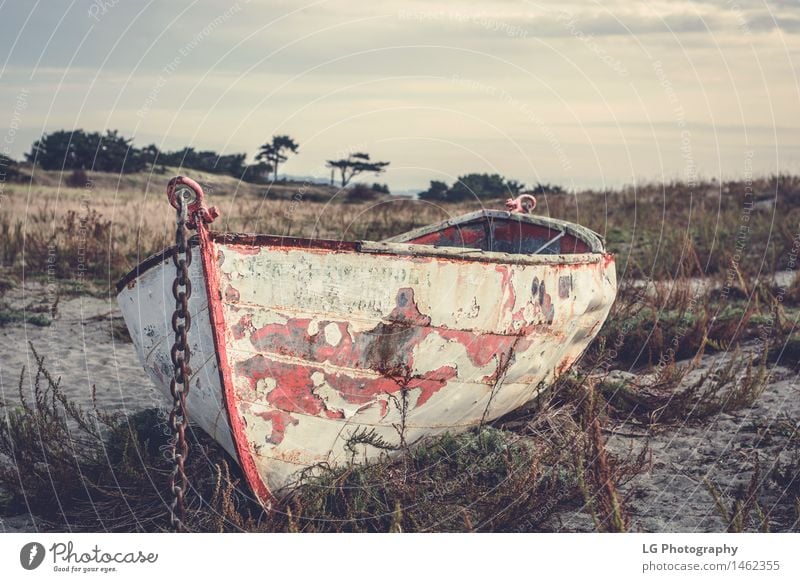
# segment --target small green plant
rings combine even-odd
[[[51,319],[47,314],[15,309],[0,304],[0,327],[6,325],[18,323],[25,323],[41,327],[45,327],[51,325]]]
[[[757,494],[762,486],[762,482],[758,460],[756,457],[754,470],[746,490],[735,492],[732,499],[727,503],[719,487],[706,477],[704,482],[714,501],[715,506],[720,516],[726,524],[727,531],[733,533],[739,533],[747,531],[751,526],[764,533],[768,533],[770,529],[770,523],[769,516],[765,514],[762,507],[757,498]]]

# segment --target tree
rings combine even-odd
[[[25,155],[29,162],[37,162],[44,170],[54,170],[63,167],[74,169],[79,162],[78,150],[79,150],[78,142],[82,141],[83,131],[79,130],[74,132],[58,131],[48,134],[44,134],[32,144],[31,151]]]
[[[450,187],[444,182],[435,180],[430,182],[430,185],[427,191],[421,192],[418,195],[421,200],[442,202],[447,201],[447,195]]]
[[[265,184],[269,183],[269,177],[273,170],[272,166],[264,162],[256,162],[258,163],[246,166],[241,176],[241,179],[246,182],[257,184]]]
[[[87,132],[79,129],[72,131],[61,130],[46,134],[35,141],[26,157],[28,161],[35,162],[44,170],[71,170],[113,172],[138,172],[156,165],[167,166],[179,166],[183,168],[199,170],[210,173],[227,174],[246,181],[250,178],[259,183],[264,183],[273,169],[272,165],[261,162],[249,167],[245,165],[246,154],[238,153],[223,155],[211,150],[197,151],[192,147],[185,147],[176,151],[160,151],[154,143],[139,149],[132,145],[132,139],[125,138],[115,130],[110,130],[103,134],[96,132]],[[279,145],[287,146],[283,139],[287,136],[278,136]],[[292,142],[295,151],[297,146]]]
[[[246,154],[242,153],[236,154],[221,155],[212,150],[198,151],[191,147],[187,147],[174,152],[162,152],[157,155],[159,164],[199,170],[211,173],[219,173],[241,178],[245,172],[245,164]],[[154,163],[155,159],[152,150],[156,146],[149,146],[140,152],[148,160],[153,159],[148,163]]]
[[[510,196],[517,196],[523,191],[525,187],[524,183],[522,183],[516,180],[506,180],[506,184],[505,184]]]
[[[536,186],[533,188],[533,192],[540,195],[553,194],[562,194],[565,192],[561,186],[554,184],[549,184],[551,183],[544,184],[537,182]]]
[[[385,171],[390,162],[374,162],[370,161],[370,156],[366,153],[356,152],[358,153],[352,153],[346,158],[338,160],[327,160],[327,167],[332,168],[331,183],[333,185],[333,179],[334,171],[338,170],[340,173],[342,188],[346,187],[353,177],[359,174],[367,172],[372,173],[379,174]]]
[[[81,130],[68,131],[60,130],[43,136],[33,144],[31,150],[25,157],[30,161],[35,161],[45,170],[71,169],[129,173],[143,170],[146,165],[144,157],[132,145],[132,140],[124,138],[115,130],[108,130],[105,135],[96,132],[88,133]]]
[[[284,152],[297,153],[299,145],[288,135],[273,136],[272,141],[261,146],[260,151],[256,158],[259,161],[265,161],[273,168],[274,176],[274,181],[277,181],[279,163],[280,164],[288,160],[288,156]]]
[[[366,202],[375,200],[379,193],[375,190],[366,184],[361,183],[357,183],[348,190],[345,200],[348,202]]]
[[[509,196],[509,192],[503,177],[498,174],[483,174],[473,173],[459,177],[457,182],[450,188],[447,199],[454,202],[477,198],[478,199],[495,199]]]
[[[444,182],[435,180],[430,182],[428,190],[419,193],[419,198],[423,200],[442,202],[458,202],[474,198],[488,200],[511,197],[519,194],[525,185],[515,180],[507,180],[498,174],[483,174],[473,173],[459,177],[457,182],[450,187]]]
[[[19,174],[18,165],[16,161],[6,155],[0,154],[0,183],[1,183],[7,180],[14,180],[18,178]]]
[[[235,177],[241,177],[245,171],[245,166],[246,154],[228,154],[230,155],[219,156],[216,162],[216,166],[215,168],[217,172],[222,172]]]
[[[109,130],[104,137],[97,133],[87,134],[85,146],[88,149],[86,163],[81,169],[88,169],[105,172],[124,172],[129,173],[144,170],[145,164],[138,151],[132,145],[132,139],[128,139],[120,135],[117,130]],[[89,162],[88,156],[92,156]]]
[[[155,144],[151,144],[139,150],[139,154],[147,166],[151,166],[155,164],[157,159],[162,155],[158,148]],[[163,164],[164,163],[163,159],[159,161]]]

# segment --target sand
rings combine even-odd
[[[124,327],[115,298],[82,295],[76,297],[60,298],[50,325],[44,327],[32,324],[14,324],[0,327],[0,343],[3,347],[0,363],[0,395],[14,399],[17,394],[21,370],[25,367],[25,384],[32,382],[36,366],[30,344],[40,356],[44,356],[47,369],[55,377],[61,377],[65,394],[81,403],[91,404],[92,387],[96,386],[97,405],[106,409],[127,412],[169,405],[169,401],[159,393],[146,376],[131,341],[116,339],[112,333],[114,328]],[[13,309],[49,309],[55,299],[46,286],[38,283],[30,283],[6,292],[3,300]]]
[[[648,442],[652,452],[652,469],[636,478],[624,488],[633,531],[650,532],[692,532],[725,531],[725,526],[704,483],[706,477],[717,483],[723,493],[747,486],[753,471],[753,455],[757,452],[762,460],[762,476],[769,472],[771,459],[787,457],[786,437],[762,435],[763,429],[783,417],[800,418],[800,390],[796,373],[784,367],[773,367],[769,386],[753,407],[730,414],[721,414],[702,422],[657,430],[647,438],[624,426],[608,435],[608,449],[620,456],[634,454]],[[114,336],[114,328],[123,326],[114,298],[81,295],[60,298],[51,325],[46,327],[17,323],[0,327],[2,354],[0,361],[0,393],[7,398],[16,398],[21,369],[26,367],[25,386],[31,381],[35,366],[29,343],[46,359],[46,365],[54,376],[61,376],[66,395],[84,404],[91,404],[92,386],[96,386],[97,406],[111,410],[132,412],[146,408],[169,407],[169,401],[147,380],[131,342]],[[41,283],[29,283],[7,291],[3,301],[12,308],[48,309],[56,297]],[[552,516],[552,531],[594,531],[591,519],[584,511],[568,511]],[[0,532],[32,531],[28,516],[0,516]],[[704,357],[701,368],[695,375],[718,364],[727,354]],[[765,509],[769,511],[780,493],[766,488]],[[753,346],[745,346],[743,357],[752,357]]]
[[[133,412],[147,408],[170,407],[170,401],[160,393],[145,375],[131,341],[116,339],[111,331],[124,325],[114,299],[85,295],[70,298],[60,297],[54,314],[49,312],[57,293],[40,282],[31,282],[7,291],[2,299],[7,307],[16,310],[25,309],[32,313],[42,309],[51,322],[49,326],[41,326],[30,323],[23,323],[0,326],[0,396],[13,402],[18,399],[20,375],[24,368],[23,389],[30,390],[34,379],[36,364],[30,345],[44,358],[46,367],[55,378],[60,377],[64,393],[75,401],[86,406],[92,406],[92,389],[96,386],[96,401],[99,408],[116,411]],[[0,532],[25,532],[36,531],[28,515],[6,516],[0,515]]]
[[[653,532],[725,532],[727,527],[716,508],[705,480],[713,481],[728,502],[735,492],[746,491],[755,469],[755,456],[759,458],[761,490],[757,496],[765,512],[777,517],[779,529],[787,527],[796,518],[783,500],[783,505],[777,504],[782,492],[768,486],[768,476],[775,460],[787,461],[790,454],[787,437],[776,434],[776,421],[800,418],[800,385],[797,381],[797,373],[783,366],[770,366],[771,378],[764,392],[752,407],[729,413],[721,413],[705,420],[689,421],[677,426],[669,426],[654,430],[649,435],[625,425],[613,429],[606,435],[608,450],[621,457],[634,456],[647,443],[652,454],[652,467],[621,490],[627,496],[626,508],[631,517],[630,531]],[[741,354],[722,353],[704,356],[699,366],[684,379],[684,385],[694,381],[702,374],[723,364],[729,357],[756,358],[756,345],[750,344],[742,347]],[[552,526],[554,531],[594,531],[591,519],[583,512],[566,512],[557,516]]]

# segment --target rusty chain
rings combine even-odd
[[[169,423],[173,436],[171,448],[173,468],[170,479],[170,487],[173,497],[170,512],[171,525],[176,532],[185,532],[185,496],[188,486],[185,465],[189,450],[186,438],[186,430],[188,423],[186,400],[189,390],[189,379],[192,371],[189,366],[191,355],[188,339],[188,333],[191,326],[191,317],[188,306],[192,288],[188,270],[192,260],[192,252],[187,240],[187,201],[179,191],[176,196],[177,206],[176,231],[176,249],[172,256],[177,272],[171,289],[176,302],[171,322],[175,337],[170,353],[174,371],[170,386],[173,404],[169,417]]]

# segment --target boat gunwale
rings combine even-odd
[[[242,246],[272,247],[280,249],[323,250],[334,252],[348,252],[397,256],[442,258],[448,260],[517,265],[593,264],[610,255],[605,249],[601,237],[589,229],[577,224],[551,218],[501,211],[481,210],[439,223],[419,228],[379,242],[367,241],[344,241],[261,234],[217,232],[209,231],[209,239],[215,243]],[[586,243],[591,252],[556,254],[524,254],[490,251],[466,247],[441,246],[409,243],[404,241],[449,227],[468,223],[483,218],[509,219],[552,228],[572,235]],[[148,257],[121,278],[116,284],[117,293],[121,292],[132,282],[152,268],[171,258],[175,252],[176,246],[172,245]],[[189,238],[189,245],[194,248],[199,246],[198,235]]]

